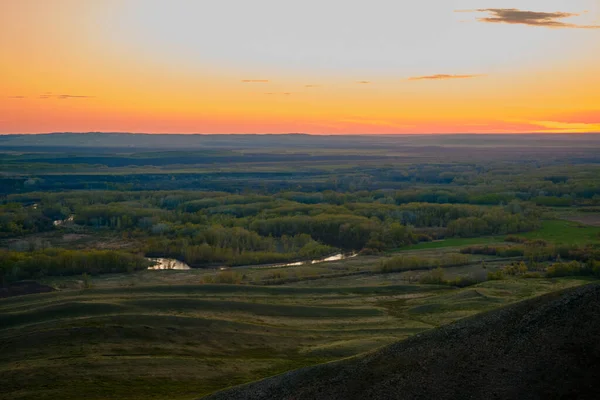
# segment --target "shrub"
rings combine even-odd
[[[452,280],[447,280],[445,283],[448,285],[462,288],[475,285],[482,282],[471,276],[460,276]]]
[[[530,240],[528,239],[523,237],[512,235],[510,235],[506,237],[504,241],[507,242],[524,244],[528,242]]]
[[[413,270],[422,270],[443,267],[459,266],[469,264],[471,260],[468,256],[461,254],[452,254],[444,258],[433,258],[435,259],[412,256],[397,256],[381,261],[379,268],[379,272],[386,273]]]
[[[422,276],[419,281],[422,284],[438,284],[440,285],[448,283],[445,279],[445,274],[443,269],[438,267],[434,270]]]
[[[503,271],[501,269],[494,272],[488,272],[487,278],[490,280],[494,281],[495,280],[501,280],[505,279]]]
[[[463,254],[469,254],[486,255],[504,257],[519,257],[523,256],[525,252],[525,248],[521,246],[492,246],[487,245],[483,246],[472,246],[461,249],[460,252]]]
[[[593,270],[581,267],[583,265],[576,261],[572,261],[568,263],[556,263],[547,268],[546,273],[546,277],[559,277],[585,275],[591,275]]]

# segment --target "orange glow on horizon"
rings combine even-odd
[[[126,15],[122,5],[137,0],[96,2],[60,0],[44,3],[33,0],[3,2],[0,6],[0,46],[5,62],[0,64],[0,133],[27,133],[105,131],[159,133],[282,133],[299,132],[315,134],[492,133],[525,133],[600,132],[600,50],[600,29],[546,29],[553,38],[565,38],[548,48],[569,50],[569,57],[557,52],[553,62],[531,58],[525,51],[511,66],[483,67],[483,56],[473,55],[472,61],[450,60],[432,64],[425,52],[424,61],[397,71],[341,67],[338,73],[323,69],[280,66],[279,60],[264,62],[262,69],[248,61],[247,65],[225,60],[218,61],[191,58],[184,63],[176,57],[188,57],[143,47],[145,38],[138,39],[135,31],[101,25],[119,15]],[[439,18],[448,18],[448,26],[501,38],[508,32],[507,40],[520,40],[521,31],[532,35],[532,40],[544,40],[537,27],[492,26],[476,22],[464,23],[465,14],[441,13]],[[598,10],[582,0],[579,8],[592,10],[587,15],[600,21]],[[575,7],[574,3],[552,1],[556,7]],[[185,49],[194,49],[194,43],[186,43]],[[173,41],[169,49],[182,43]]]

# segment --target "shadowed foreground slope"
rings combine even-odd
[[[369,354],[337,362],[302,369],[205,397],[212,400],[245,399],[452,399],[460,398],[481,399],[597,398],[600,383],[600,285],[594,284],[540,297],[424,333]]]

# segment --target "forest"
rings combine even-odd
[[[2,195],[0,202],[1,273],[3,281],[61,275],[110,273],[141,268],[144,258],[169,257],[198,268],[268,264],[304,260],[348,251],[371,256],[411,245],[450,239],[520,234],[540,229],[542,217],[549,209],[576,209],[592,213],[600,207],[600,167],[589,160],[597,154],[581,154],[580,148],[567,165],[555,151],[555,143],[541,149],[547,153],[534,162],[517,159],[506,148],[485,146],[490,138],[474,144],[496,155],[491,161],[465,162],[454,158],[472,150],[473,144],[449,147],[451,154],[437,162],[425,161],[431,153],[443,154],[444,146],[434,149],[422,143],[420,159],[402,161],[399,154],[420,144],[412,139],[392,152],[380,148],[390,140],[372,142],[364,151],[349,147],[333,155],[316,146],[319,139],[308,137],[257,139],[269,144],[267,153],[257,153],[232,141],[222,140],[219,146],[158,152],[150,147],[123,154],[110,140],[131,140],[130,136],[106,135],[107,146],[96,148],[31,147],[26,155],[17,146],[3,143]],[[105,248],[92,245],[78,249],[54,248],[45,238],[53,234],[87,235],[119,238],[123,248]],[[280,149],[290,140],[307,143],[300,152],[283,155]],[[66,259],[77,257],[77,268],[72,268]],[[331,147],[331,139],[325,139],[323,145]],[[118,257],[119,263],[106,261]],[[500,256],[508,250],[497,249]]]

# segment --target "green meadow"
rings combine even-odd
[[[417,284],[332,287],[271,287],[240,285],[170,285],[96,288],[84,290],[72,290],[4,299],[0,303],[0,379],[3,383],[2,399],[80,399],[84,392],[87,399],[193,399],[226,387],[263,378],[292,369],[356,355],[471,315],[540,294],[584,283],[581,279],[560,279],[556,280],[520,280],[482,283],[476,286],[462,289]]]
[[[596,243],[600,240],[600,227],[587,225],[577,222],[562,220],[545,220],[540,229],[520,235],[529,239],[542,239],[556,244],[581,245]]]

